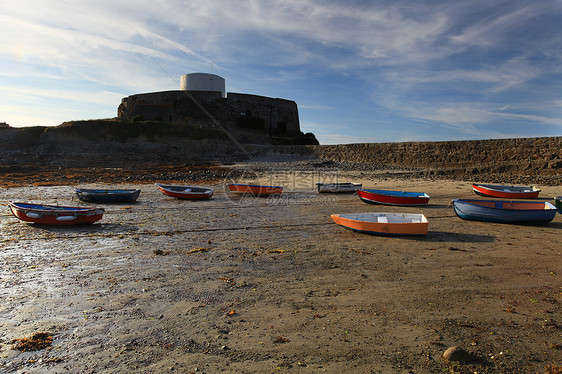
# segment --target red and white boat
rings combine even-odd
[[[504,185],[482,184],[473,184],[472,187],[474,192],[479,195],[488,197],[507,198],[519,198],[523,199],[534,198],[538,196],[541,190],[536,187],[532,186],[514,186]]]
[[[396,191],[384,190],[363,189],[357,191],[359,198],[364,202],[372,204],[398,205],[409,206],[427,205],[431,197],[425,193],[419,192]]]
[[[213,196],[214,192],[214,188],[202,187],[189,186],[175,185],[165,185],[157,183],[155,184],[163,194],[176,198],[181,199],[208,199]]]
[[[270,195],[275,194],[281,194],[283,190],[283,186],[266,186],[262,185],[242,184],[228,184],[227,186],[231,192],[238,193],[243,193],[250,194],[258,196]]]
[[[66,225],[91,224],[102,219],[105,210],[101,208],[60,206],[36,204],[9,202],[9,205],[14,216],[23,221],[47,225]]]

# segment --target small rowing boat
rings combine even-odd
[[[422,236],[426,235],[428,230],[428,219],[422,214],[398,213],[350,213],[348,214],[332,214],[331,217],[335,223],[351,230],[364,233],[377,235]]]
[[[466,220],[472,220],[501,223],[546,223],[552,221],[556,213],[556,207],[552,204],[548,202],[513,201],[491,200],[474,200],[454,199],[452,202],[453,208],[457,216]]]
[[[140,189],[91,189],[79,188],[75,189],[75,193],[80,200],[85,202],[100,203],[112,203],[133,202],[137,200],[140,194]]]
[[[345,182],[347,183],[316,183],[317,189],[319,193],[345,193],[354,192],[362,188],[362,184],[358,183],[351,183]]]
[[[538,196],[541,190],[536,187],[532,186],[512,186],[504,185],[482,184],[473,184],[472,187],[474,192],[479,195],[488,197],[507,198],[519,198],[523,199],[534,198]]]
[[[357,191],[358,196],[363,202],[373,204],[397,205],[406,206],[412,206],[427,205],[431,197],[425,193],[421,192],[392,191],[386,190],[362,189]]]
[[[208,199],[213,196],[214,192],[214,188],[202,187],[189,186],[175,185],[165,185],[157,183],[155,184],[163,194],[176,198],[181,199]]]
[[[227,186],[230,191],[236,193],[240,193],[249,194],[257,196],[262,196],[276,194],[281,194],[283,190],[283,187],[279,186],[255,185],[249,184],[228,184]]]
[[[558,210],[558,212],[562,214],[562,196],[558,196],[554,198],[554,204]]]
[[[59,206],[49,205],[9,202],[9,205],[14,216],[23,221],[47,225],[65,225],[90,224],[99,221],[103,217],[104,209],[100,208]]]

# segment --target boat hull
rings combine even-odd
[[[554,198],[554,204],[556,207],[559,213],[562,213],[562,196],[558,196]]]
[[[357,191],[358,196],[363,202],[371,204],[397,205],[402,206],[414,206],[427,205],[430,198],[426,193],[382,190],[371,190],[363,189]]]
[[[160,191],[165,195],[179,199],[188,199],[197,200],[208,199],[212,197],[214,193],[214,188],[208,188],[191,186],[169,185],[156,184]]]
[[[362,184],[358,183],[316,183],[318,193],[349,193],[354,192],[362,188]]]
[[[503,223],[524,223],[537,224],[551,222],[556,213],[556,208],[550,202],[533,202],[511,201],[485,200],[468,200],[454,199],[452,203],[455,214],[462,219],[488,222]]]
[[[504,198],[511,199],[509,198],[526,199],[538,197],[540,189],[530,186],[511,186],[501,185],[479,184],[473,184],[472,187],[474,192],[480,196],[502,198]]]
[[[137,200],[140,194],[140,189],[103,190],[89,189],[76,189],[75,192],[77,196],[81,201],[95,203],[116,203],[133,202]]]
[[[24,203],[14,203],[10,202],[9,205],[14,216],[22,221],[46,225],[55,225],[60,226],[86,224],[92,224],[102,219],[104,211],[102,208],[92,208],[72,207],[45,205],[30,204]]]
[[[280,186],[264,186],[260,185],[240,184],[227,184],[229,191],[236,193],[241,193],[250,194],[258,196],[263,196],[277,194],[281,194],[284,188]]]
[[[357,214],[332,214],[331,217],[335,223],[347,229],[367,234],[389,236],[423,236],[427,235],[428,227],[428,219],[422,214],[394,213],[359,213]]]

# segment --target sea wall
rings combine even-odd
[[[91,120],[70,122],[54,127],[41,126],[20,128],[0,126],[0,165],[14,165],[28,163],[35,163],[62,166],[104,166],[119,167],[129,164],[157,162],[182,163],[209,161],[228,163],[251,160],[274,162],[286,160],[310,160],[308,164],[313,166],[382,173],[388,171],[395,175],[446,178],[485,182],[532,183],[562,186],[562,137],[554,137],[428,142],[377,143],[332,145],[274,145],[248,139],[241,135],[234,142],[221,129],[175,123],[164,124],[147,122],[135,123],[106,120]]]
[[[560,179],[562,172],[562,137],[542,137],[535,138],[501,139],[461,141],[383,143],[307,146],[310,150],[322,159],[354,165],[358,167],[379,168],[391,168],[414,171],[418,169],[422,173],[457,177],[463,176],[469,179],[482,175],[490,176],[497,175],[519,176],[540,176],[547,179]]]

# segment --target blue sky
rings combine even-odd
[[[180,75],[193,72],[214,73],[226,79],[226,92],[239,92],[294,100],[298,104],[302,131],[315,133],[322,144],[562,136],[562,0],[383,1],[257,0],[240,2],[228,0],[183,1],[179,0],[93,1],[55,0],[3,0],[0,4],[0,62],[0,121],[14,126],[57,125],[65,121],[115,117],[121,98],[138,93],[179,89]]]

